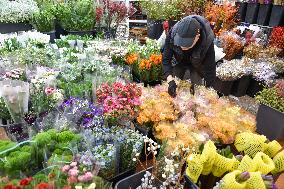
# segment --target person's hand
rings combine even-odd
[[[169,84],[168,91],[169,95],[173,97],[177,96],[176,95],[176,90],[177,86],[174,80],[171,81],[167,84]]]

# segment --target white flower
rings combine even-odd
[[[83,189],[83,187],[81,186],[77,186],[79,185],[75,186],[75,189]]]
[[[87,189],[95,189],[96,187],[96,183],[92,183]]]
[[[135,158],[132,159],[134,162],[138,160]]]
[[[163,176],[161,177],[166,178],[166,175],[164,174],[161,175]]]
[[[141,153],[136,153],[135,155],[137,158],[140,154]]]

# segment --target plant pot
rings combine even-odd
[[[257,24],[261,25],[266,26],[269,24],[270,17],[272,9],[272,4],[261,4],[259,8],[258,16],[257,20]]]
[[[114,177],[110,179],[110,183],[111,181],[114,187],[115,185],[115,184],[119,182],[119,181],[131,176],[132,175],[135,173],[135,169],[130,169],[132,170],[128,170],[119,174]]]
[[[92,31],[68,31],[68,35],[73,35],[84,36],[88,35],[86,36],[93,36],[94,34],[94,32]]]
[[[49,32],[44,32],[42,33],[46,34],[50,36],[50,42],[53,43],[55,42],[56,36],[56,31],[53,31]]]
[[[245,20],[245,22],[252,24],[255,24],[256,23],[259,9],[259,4],[257,3],[248,3],[247,8]]]
[[[58,20],[55,20],[55,33],[56,39],[60,39],[60,36],[63,35],[67,35],[68,34],[67,31],[63,30],[65,29],[63,28]]]
[[[231,91],[234,81],[222,81],[221,79],[217,78],[216,79],[214,85],[214,89],[216,90],[223,95],[227,96],[232,93],[231,92]]]
[[[266,105],[261,104],[258,110],[256,119],[257,123],[257,132],[264,135],[270,140],[274,140],[283,139],[284,137],[284,113],[281,112],[277,110]]]
[[[157,39],[155,40],[159,39],[163,32],[163,21],[159,20],[154,20],[148,19],[147,22],[147,36],[151,39]]]
[[[9,33],[23,31],[28,31],[32,29],[32,25],[25,23],[0,23],[0,33]]]
[[[127,189],[129,188],[134,189],[140,186],[142,182],[141,179],[144,178],[144,173],[145,175],[146,171],[142,171],[138,173],[137,173],[126,178],[120,181],[115,185],[114,189]],[[158,189],[160,185],[161,186],[162,183],[158,182],[159,181],[154,181],[153,187],[154,186],[156,186]],[[148,171],[151,171],[152,168],[149,168]]]
[[[273,5],[273,6],[270,18],[269,25],[269,26],[273,27],[278,26],[283,26],[284,24],[284,6],[278,5]]]
[[[24,141],[28,139],[29,138],[28,129],[26,125],[22,123],[19,123],[15,124],[11,124],[1,125],[4,129],[7,135],[10,139],[10,140],[18,142]]]
[[[263,83],[258,81],[253,78],[250,81],[249,87],[248,87],[247,91],[247,95],[251,97],[253,97],[259,92],[263,90],[264,86],[264,84]]]
[[[115,29],[111,29],[109,30],[105,30],[104,33],[104,38],[107,39],[114,39],[116,36],[116,30]]]
[[[231,94],[237,97],[240,97],[246,95],[247,90],[249,86],[251,77],[249,76],[244,76],[239,79],[235,81],[234,81],[232,89],[232,93]]]
[[[184,189],[199,189],[199,188],[186,174],[184,177],[185,182],[184,185]]]
[[[238,19],[242,22],[246,21],[245,20],[247,8],[247,3],[245,2],[236,2],[236,6],[238,7],[238,15],[237,13]]]

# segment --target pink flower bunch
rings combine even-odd
[[[56,90],[55,88],[50,87],[46,87],[45,90],[46,95],[49,96],[53,94]]]
[[[77,162],[73,162],[69,165],[66,165],[61,168],[61,171],[66,174],[68,175],[68,177],[67,179],[69,184],[77,184],[78,182],[85,183],[93,180],[94,175],[90,172],[89,171],[81,173],[80,174],[80,170],[78,168],[78,164]]]
[[[275,86],[277,90],[278,95],[282,98],[284,99],[284,79],[279,80],[277,81]]]
[[[125,85],[119,82],[116,82],[111,86],[107,84],[103,84],[100,89],[96,91],[98,102],[103,105],[104,111],[104,113],[112,117],[119,117],[127,115],[128,116],[133,117],[137,114],[138,110],[138,106],[141,104],[140,97],[142,93],[142,88],[133,83],[127,84]]]

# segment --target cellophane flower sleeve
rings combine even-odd
[[[5,81],[0,81],[0,96],[2,96],[14,122],[17,123],[21,123],[23,120],[24,113],[27,113],[28,111],[29,90],[29,83],[16,80],[3,80]]]

